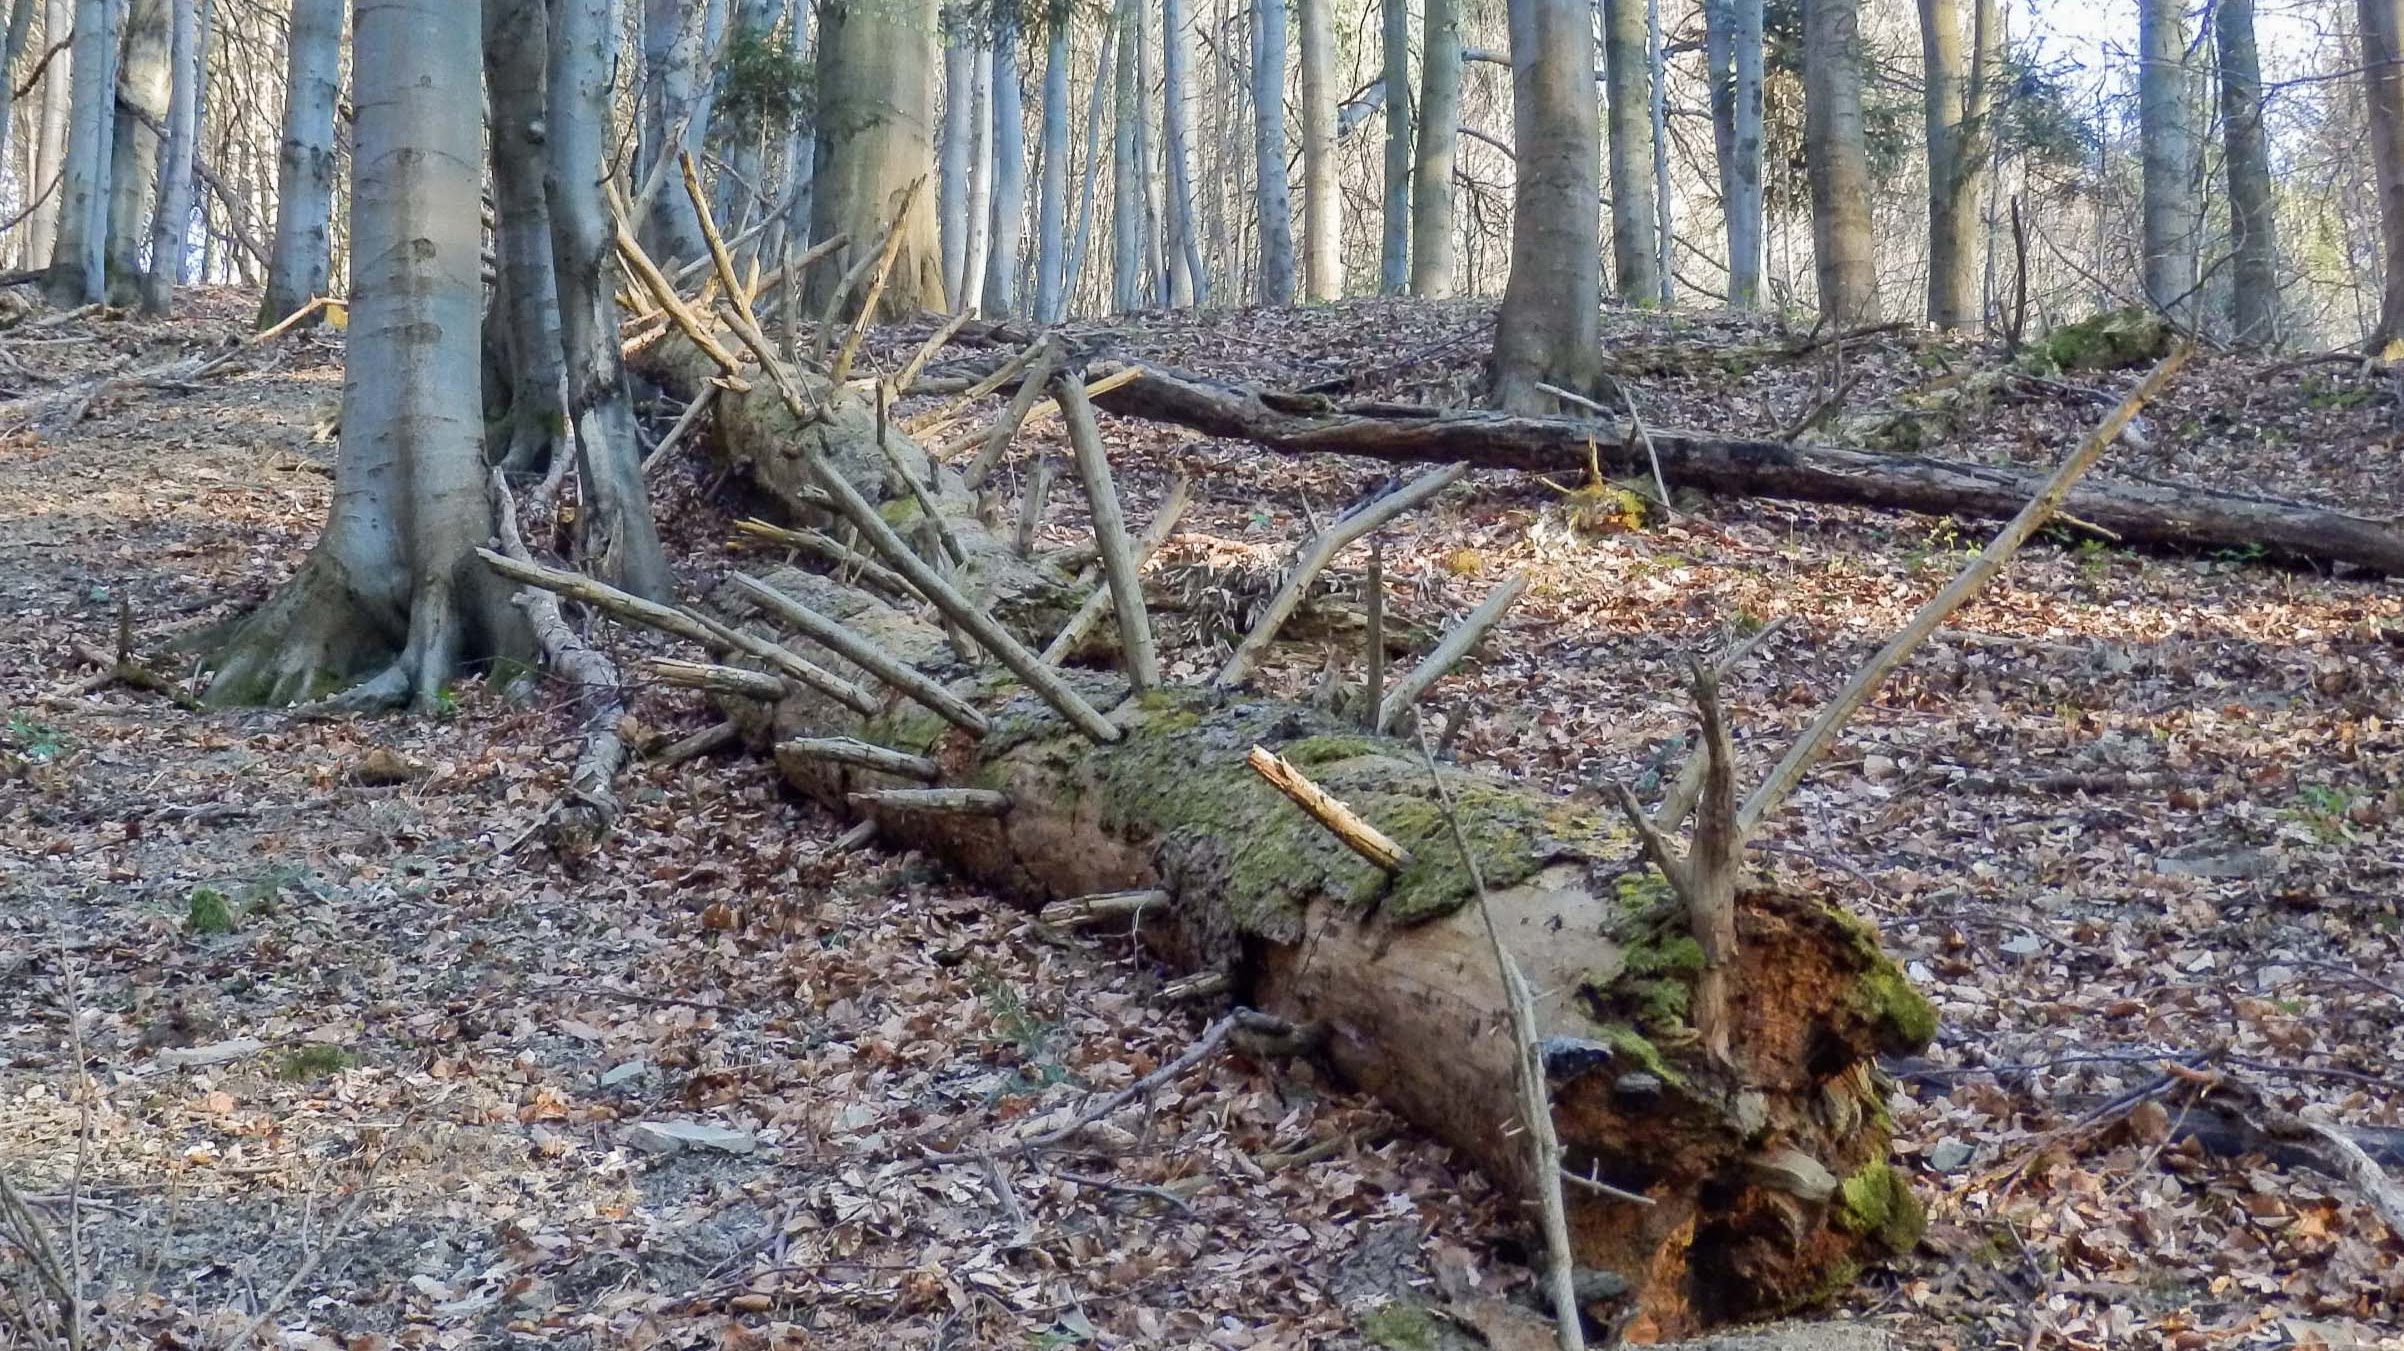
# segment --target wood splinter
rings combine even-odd
[[[1409,851],[1363,819],[1346,804],[1331,795],[1275,753],[1256,745],[1248,753],[1250,767],[1304,810],[1362,858],[1389,874],[1398,873],[1415,861]]]

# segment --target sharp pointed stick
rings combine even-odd
[[[1015,393],[1001,418],[982,433],[982,443],[975,458],[961,470],[964,485],[973,492],[982,486],[1026,421],[1029,412],[1042,396],[1065,360],[1062,344],[1048,337],[1041,345],[1042,351]],[[936,450],[935,459],[947,459],[948,446]]]
[[[653,658],[643,663],[640,669],[647,678],[659,684],[772,703],[782,698],[788,690],[788,683],[781,677],[745,668],[664,658]]]
[[[1081,376],[1064,371],[1055,378],[1056,395],[1064,409],[1071,445],[1086,495],[1120,644],[1120,667],[1137,693],[1156,689],[1161,679],[1158,658],[1141,584],[1141,562],[1127,533],[1124,516],[1093,408],[1083,394]]]
[[[916,600],[917,594],[905,579],[882,564],[819,532],[778,526],[764,521],[748,518],[734,522],[734,529],[746,535],[810,553],[891,595]]]
[[[992,425],[967,432],[936,446],[930,453],[936,459],[948,462],[973,449],[980,449],[995,443],[991,440],[1005,426],[1002,419]],[[1062,413],[1057,398],[1043,397],[1033,401],[1029,411],[1007,434],[1001,444],[1006,448],[1009,439],[1025,431],[1042,425]],[[1132,382],[1142,375],[1142,369],[1130,367],[1092,381],[1082,388],[1089,402]]]
[[[778,743],[775,748],[777,754],[859,768],[931,784],[941,777],[941,769],[935,760],[848,737],[828,738],[795,738]]]
[[[923,518],[934,532],[940,548],[955,567],[966,565],[966,551],[927,485],[912,469],[888,436],[889,391],[880,384],[877,390],[877,424],[876,445],[893,472],[920,507]]]
[[[1281,757],[1257,744],[1250,750],[1247,761],[1250,767],[1361,857],[1388,874],[1399,873],[1415,861],[1409,851],[1376,828]]]
[[[1343,548],[1459,481],[1467,473],[1468,464],[1458,463],[1432,471],[1327,526],[1301,554],[1289,578],[1215,678],[1218,688],[1232,688],[1247,680],[1313,582]]]
[[[1687,905],[1690,933],[1702,950],[1704,963],[1692,989],[1690,1018],[1709,1052],[1724,1064],[1730,1059],[1729,985],[1738,947],[1735,911],[1737,869],[1743,841],[1737,836],[1734,752],[1720,703],[1717,674],[1698,662],[1693,668],[1693,690],[1702,731],[1706,771],[1694,838],[1686,858]]]
[[[1378,703],[1376,731],[1385,733],[1402,714],[1424,696],[1434,683],[1462,660],[1500,620],[1526,588],[1525,574],[1513,574],[1439,642],[1436,648]]]
[[[971,317],[967,310],[951,316],[930,335],[896,377],[893,383],[898,393],[905,395],[910,393],[919,375],[938,352],[955,336]]]
[[[816,329],[812,335],[810,356],[813,361],[824,355],[830,343],[845,302],[851,297],[865,280],[869,270],[881,253],[881,239],[880,249],[862,254],[848,269],[826,300],[820,312]]]
[[[2028,503],[1954,580],[1922,606],[1909,623],[1857,671],[1744,804],[1736,823],[1738,843],[1750,840],[1766,819],[1776,812],[1884,679],[2002,570],[2013,554],[2055,513],[2072,488],[2151,400],[2165,389],[2192,353],[2192,345],[2182,345],[2159,364],[2086,438]]]
[[[1043,653],[1044,660],[1056,665],[1068,659],[1112,605],[1112,589],[1106,584],[1096,586]],[[1136,546],[1136,566],[1139,571],[1167,542],[1190,503],[1190,481],[1180,474]]]
[[[1115,922],[1135,922],[1147,912],[1166,907],[1171,901],[1171,895],[1165,890],[1148,889],[1090,895],[1047,904],[1039,913],[1038,922],[1058,930],[1092,927]]]
[[[703,616],[697,616],[719,644],[761,659],[789,677],[865,717],[874,716],[884,711],[882,702],[870,691],[813,663],[786,649],[776,642]]]
[[[844,382],[875,313],[901,245],[906,237],[905,225],[911,206],[925,182],[923,174],[906,188],[879,254],[873,275],[856,318],[830,370],[830,382],[839,386]]]
[[[717,396],[720,386],[712,382],[704,385],[650,455],[643,460],[641,467],[642,476],[648,479],[657,473],[669,460],[672,453],[705,415]]]
[[[985,715],[932,679],[835,620],[817,612],[765,582],[737,572],[729,579],[769,614],[866,671],[972,735],[983,735],[991,726]]]
[[[746,391],[750,386],[741,380],[740,363],[716,338],[642,249],[628,225],[623,204],[610,186],[615,244],[620,257],[662,309],[668,313],[680,331],[720,365],[730,383]]]
[[[1365,661],[1365,696],[1363,718],[1373,732],[1382,732],[1385,719],[1383,710],[1385,663],[1385,638],[1382,551],[1382,540],[1374,533],[1370,539],[1371,552],[1366,582],[1367,602],[1367,647]]]
[[[1040,454],[1028,472],[1013,540],[1013,551],[1021,558],[1032,557],[1034,540],[1045,513],[1054,474],[1053,458],[1047,454]],[[1063,658],[1056,654],[1058,646],[1057,642],[1044,653],[1045,660],[1057,665]],[[1095,617],[1100,616],[1099,603],[1090,595],[1086,605],[1095,607]]]
[[[1665,832],[1680,829],[1702,794],[1707,763],[1706,747],[1698,746],[1686,759],[1652,819],[1655,826]],[[1714,670],[1715,679],[1723,683],[1769,638],[1787,625],[1788,617],[1782,615],[1743,640],[1716,662]]]

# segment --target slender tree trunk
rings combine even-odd
[[[1409,84],[1409,0],[1381,0],[1381,51],[1384,106],[1384,179],[1382,187],[1379,293],[1398,296],[1408,288],[1411,263],[1411,216],[1413,196],[1413,142]]]
[[[262,327],[280,320],[326,292],[331,278],[331,219],[334,169],[333,122],[339,89],[343,0],[294,0],[291,13],[285,113],[278,163],[278,206],[266,287],[259,320]]]
[[[713,4],[695,5],[686,0],[643,0],[643,29],[639,151],[633,177],[638,186],[650,181],[659,159],[673,160],[681,150],[698,149],[706,132],[704,52]],[[666,169],[665,186],[653,196],[639,228],[645,249],[665,267],[701,257],[706,248],[692,203],[679,186],[676,168]]]
[[[1300,36],[1300,80],[1304,169],[1304,296],[1311,301],[1333,301],[1344,292],[1339,188],[1335,158],[1336,121],[1330,0],[1298,0]]]
[[[1665,308],[1676,304],[1676,284],[1672,258],[1675,232],[1673,213],[1674,192],[1669,149],[1666,55],[1659,0],[1646,0],[1647,58],[1650,94],[1648,109],[1652,138],[1657,236],[1656,264],[1660,302]]]
[[[1728,305],[1737,310],[1753,309],[1759,305],[1762,255],[1762,0],[1705,0],[1708,70],[1728,264]]]
[[[787,135],[785,221],[782,244],[786,258],[792,259],[809,246],[816,156],[816,135],[809,117],[797,116]],[[799,62],[808,51],[810,25],[816,6],[808,0],[799,0],[790,6],[790,23],[787,30],[787,52]]]
[[[1805,142],[1812,201],[1813,240],[1821,316],[1832,327],[1874,321],[1879,311],[1878,282],[1870,216],[1870,189],[1862,105],[1862,45],[1859,26],[1859,0],[1805,0]]]
[[[976,105],[974,93],[976,49],[966,30],[968,20],[954,8],[945,11],[944,92],[939,167],[939,225],[944,286],[953,308],[966,309],[970,301],[965,292],[969,236],[968,187],[972,120]]]
[[[823,239],[847,233],[852,253],[874,249],[883,238],[910,187],[932,175],[936,22],[934,0],[831,0],[819,10],[817,152],[813,189],[813,237]],[[933,197],[923,190],[915,195],[896,260],[881,303],[884,317],[946,307]],[[804,305],[823,309],[845,269],[837,263],[812,269]]]
[[[1267,305],[1291,305],[1295,292],[1295,262],[1287,168],[1284,97],[1287,41],[1286,0],[1251,0],[1253,19],[1253,69],[1255,197],[1261,240],[1258,300]]]
[[[1165,236],[1160,184],[1156,175],[1155,132],[1150,93],[1154,86],[1154,64],[1156,53],[1151,30],[1150,6],[1141,0],[1134,6],[1133,43],[1137,101],[1134,150],[1141,209],[1143,270],[1150,303],[1165,309],[1177,301]]]
[[[2241,347],[2269,347],[2277,341],[2280,316],[2275,209],[2266,136],[2263,127],[2263,95],[2254,22],[2254,0],[2217,0],[2213,12],[2232,231],[2233,274],[2232,305],[2233,336]],[[2389,145],[2388,150],[2404,150],[2404,145]]]
[[[718,181],[719,200],[726,204],[717,211],[721,228],[736,237],[748,230],[765,201],[765,126],[747,118],[744,125],[728,125],[714,117],[729,144],[728,155],[729,172]],[[784,0],[734,0],[730,19],[736,36],[733,42],[746,51],[768,51],[776,29],[783,17]]]
[[[57,234],[43,289],[53,304],[68,306],[97,302],[105,296],[105,251],[116,90],[116,6],[109,0],[76,0],[73,86]]]
[[[993,52],[982,37],[973,57],[967,201],[968,212],[961,303],[963,309],[974,310],[983,296],[990,251],[994,169]]]
[[[2143,195],[2142,226],[2143,287],[2148,298],[2181,323],[2192,322],[2202,219],[2196,179],[2199,149],[2191,71],[2188,63],[2185,0],[2139,0],[2140,62],[2139,73]]]
[[[523,646],[506,591],[472,554],[491,530],[478,415],[482,125],[480,24],[428,22],[420,0],[358,0],[355,19],[358,81],[352,228],[357,261],[334,502],[324,534],[298,576],[240,628],[220,654],[209,697],[218,702],[291,702],[375,673],[348,696],[362,706],[409,702],[430,711],[463,660]]]
[[[493,448],[498,462],[515,472],[541,472],[564,445],[568,427],[560,297],[546,182],[545,143],[548,129],[547,68],[550,33],[545,0],[483,0],[498,285],[493,303],[504,318],[508,417],[506,444]]]
[[[4,37],[0,37],[0,71],[13,72],[27,44],[38,0],[11,0]],[[14,73],[0,80],[0,155],[9,154],[15,109]],[[16,162],[27,169],[20,178],[23,199],[29,206],[45,186],[30,169],[36,156],[28,154]]]
[[[71,102],[74,54],[71,46],[53,55],[41,81],[34,169],[29,190],[42,196],[28,222],[27,268],[47,268],[51,263],[65,187],[59,181],[65,163]],[[44,44],[54,46],[67,38],[74,20],[74,0],[43,0]]]
[[[1660,297],[1659,230],[1651,179],[1653,153],[1649,43],[1642,0],[1602,0],[1613,255],[1617,295],[1631,305],[1653,305]]]
[[[1930,325],[1946,331],[1961,328],[1979,315],[1975,263],[1978,254],[1976,209],[1989,156],[1986,134],[1988,73],[1997,36],[1993,0],[1971,0],[1974,15],[1969,50],[1964,50],[1960,0],[1918,0],[1924,67],[1924,116],[1927,142],[1929,257],[1927,315]]]
[[[151,265],[141,284],[143,311],[162,317],[170,312],[186,254],[192,207],[199,96],[204,69],[198,0],[173,0],[171,44],[172,90],[166,125],[168,133],[157,164],[156,209],[151,245]],[[4,123],[0,123],[0,142],[4,142]]]
[[[1193,175],[1190,66],[1191,39],[1183,0],[1162,0],[1163,141],[1167,160],[1169,234],[1179,262],[1176,272],[1185,282],[1184,296],[1172,296],[1172,300],[1195,305],[1208,304],[1209,288],[1198,231]]]
[[[1556,401],[1536,386],[1546,383],[1581,394],[1601,393],[1598,142],[1593,30],[1587,0],[1511,0],[1508,13],[1513,75],[1513,143],[1518,150],[1509,278],[1497,321],[1494,398],[1498,407],[1513,412],[1553,412]]]
[[[993,183],[989,238],[989,259],[982,293],[984,314],[998,318],[1014,316],[1019,310],[1018,280],[1025,219],[1027,164],[1019,50],[1022,34],[1016,0],[1007,0],[1007,6],[996,9],[992,81]]]
[[[673,587],[640,474],[640,452],[622,360],[614,295],[614,228],[603,187],[608,175],[612,69],[617,37],[612,21],[613,0],[552,0],[544,92],[548,109],[544,177],[566,417],[573,433],[584,503],[579,515],[580,552],[588,569],[625,589],[655,598],[665,598]],[[535,0],[511,0],[532,8]]]
[[[2382,286],[2380,316],[2369,347],[2380,353],[2404,337],[2404,0],[2356,0],[2365,71],[2365,97],[2369,115],[2378,194]]]
[[[172,53],[173,15],[171,0],[132,0],[121,45],[118,81],[119,111],[112,128],[106,266],[111,301],[120,304],[132,304],[142,295],[142,249],[150,240],[151,209],[157,183],[161,137],[157,129],[169,116],[174,80]]]
[[[1136,58],[1141,0],[1119,0],[1121,40],[1114,72],[1115,110],[1112,150],[1113,210],[1113,307],[1123,314],[1144,308],[1152,300],[1144,266],[1142,228],[1143,203],[1142,166],[1137,154],[1141,114]]]
[[[1075,226],[1065,262],[1059,316],[1063,317],[1075,307],[1090,250],[1100,172],[1107,152],[1103,135],[1106,111],[1114,105],[1114,77],[1119,27],[1119,11],[1106,11],[1103,36],[1086,113],[1084,143],[1088,149],[1079,191]],[[1107,150],[1116,150],[1115,142]]]
[[[1039,324],[1055,324],[1063,318],[1070,140],[1070,85],[1068,68],[1073,7],[1055,3],[1045,21],[1047,44],[1042,96],[1041,164],[1036,247],[1036,291],[1033,315]]]
[[[1458,141],[1463,67],[1459,0],[1424,0],[1420,111],[1415,160],[1412,175],[1411,267],[1410,294],[1439,299],[1454,293],[1453,175]]]

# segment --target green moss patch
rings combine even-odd
[[[1866,1166],[1840,1183],[1833,1217],[1840,1230],[1873,1240],[1891,1256],[1909,1252],[1918,1242],[1926,1225],[1925,1211],[1900,1171],[1884,1161]]]
[[[1375,1306],[1355,1316],[1355,1326],[1365,1340],[1389,1351],[1437,1351],[1441,1343],[1441,1335],[1434,1317],[1421,1305],[1397,1301]]]
[[[2046,363],[2060,371],[2103,371],[2156,361],[2166,354],[2174,335],[2168,323],[2149,308],[2132,306],[2107,312],[2076,323],[2059,326],[2048,333],[2037,349]]]

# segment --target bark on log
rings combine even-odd
[[[935,620],[819,575],[786,569],[768,584],[980,704],[992,728],[979,738],[904,700],[868,718],[804,688],[768,709],[733,701],[755,747],[846,736],[935,761],[949,786],[984,791],[1004,812],[878,810],[877,830],[1030,907],[1109,892],[1158,891],[1141,931],[1170,960],[1226,982],[1235,998],[1320,1032],[1334,1068],[1479,1161],[1502,1186],[1527,1191],[1527,1152],[1509,1132],[1515,1060],[1503,990],[1463,863],[1416,752],[1299,706],[1204,689],[1164,689],[1133,698],[1115,674],[1062,672],[1123,734],[1097,745],[993,665],[962,663]],[[1868,1262],[1915,1242],[1919,1210],[1890,1156],[1876,1057],[1925,1043],[1934,1017],[1861,923],[1817,898],[1757,885],[1742,898],[1740,960],[1733,974],[1734,1065],[1702,1057],[1682,1011],[1701,958],[1666,887],[1641,864],[1628,829],[1608,814],[1448,768],[1441,770],[1475,849],[1504,943],[1540,992],[1557,1129],[1571,1168],[1653,1204],[1573,1187],[1569,1220],[1578,1265],[1624,1277],[1640,1307],[1637,1328],[1665,1335],[1809,1304],[1839,1289]],[[919,504],[889,491],[872,421],[837,408],[805,429],[771,393],[726,396],[716,423],[727,454],[803,524],[824,519],[788,441],[813,436],[862,488],[904,515]],[[1049,634],[1076,596],[1059,572],[1017,556],[983,527],[955,474],[930,464],[920,473],[967,548],[970,571],[1019,633]],[[1396,841],[1410,861],[1389,877],[1304,816],[1246,763],[1253,745],[1268,746]],[[777,763],[793,785],[827,803],[919,785],[822,756],[787,754]],[[1840,1184],[1827,1190],[1782,1188],[1762,1157],[1804,1153]],[[650,373],[682,388],[711,372],[681,344],[664,344]],[[840,654],[795,636],[793,651],[858,681],[867,675]]]
[[[1590,443],[1612,473],[1651,473],[1643,444],[1614,423],[1384,404],[1345,406],[1320,397],[1216,383],[1145,368],[1141,376],[1095,399],[1103,412],[1181,425],[1214,436],[1247,440],[1282,453],[1340,453],[1397,462],[1468,463],[1476,467],[1575,473],[1584,470]],[[1717,493],[1899,509],[1978,520],[2008,520],[2036,494],[2044,474],[1926,457],[1647,427],[1662,475],[1673,485]],[[2258,549],[2284,559],[2353,565],[2384,573],[2404,575],[2404,534],[2395,521],[2280,499],[2122,479],[2098,478],[2083,482],[2070,496],[2063,511],[2139,545],[2183,549]]]

